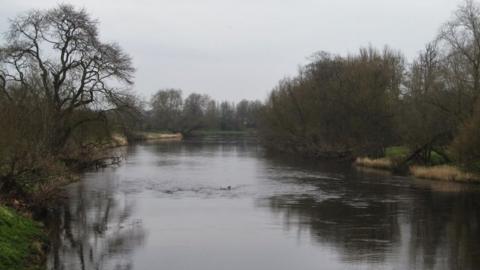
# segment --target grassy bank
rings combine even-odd
[[[8,208],[0,206],[0,269],[5,270],[37,270],[44,269],[45,253],[44,255],[42,246],[46,239],[46,237],[39,223],[27,218]]]
[[[136,141],[180,141],[184,138],[183,137],[180,133],[175,133],[155,132],[136,132],[130,136],[129,140]]]
[[[449,165],[441,165],[437,166],[433,166],[429,167],[423,166],[410,166],[410,173],[417,178],[434,180],[449,181],[472,183],[480,183],[480,176],[475,174],[463,171],[457,167]]]
[[[364,158],[357,158],[355,161],[355,165],[362,167],[377,169],[387,170],[391,170],[394,168],[394,164],[392,160],[388,158],[385,158],[373,159],[366,157],[362,157]]]
[[[480,183],[480,175],[462,170],[461,168],[453,164],[445,164],[445,160],[436,152],[432,151],[431,155],[432,157],[432,166],[419,166],[411,163],[408,168],[408,173],[416,178],[434,180],[459,182],[470,183]],[[355,160],[354,164],[359,167],[384,170],[389,171],[395,171],[399,165],[400,161],[406,158],[410,153],[408,148],[400,146],[386,148],[385,157],[374,159],[366,157],[360,157]]]
[[[399,146],[391,147],[385,149],[385,156],[381,158],[376,158],[360,157],[356,158],[354,164],[357,166],[367,168],[386,170],[392,171],[396,168],[398,160],[405,158],[409,153],[409,149],[405,147]]]

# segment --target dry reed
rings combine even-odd
[[[412,175],[418,178],[438,180],[448,181],[467,182],[476,182],[480,181],[480,177],[474,174],[461,171],[459,168],[453,166],[447,165],[441,165],[439,166],[426,167],[422,166],[414,166],[410,167],[410,171]]]
[[[387,158],[372,159],[365,157],[362,158],[357,158],[355,162],[355,165],[363,167],[379,169],[389,170],[393,169],[394,166],[393,161]]]

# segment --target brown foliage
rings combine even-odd
[[[476,182],[480,181],[480,177],[471,173],[466,173],[455,167],[446,165],[442,165],[440,166],[425,167],[419,166],[413,166],[409,169],[412,175],[418,178],[437,180],[446,181],[469,182]]]
[[[393,113],[399,94],[399,88],[403,70],[403,59],[401,55],[388,49],[381,52],[371,48],[361,50],[359,54],[346,57],[334,56],[324,53],[317,55],[313,62],[302,69],[297,77],[281,81],[277,87],[272,91],[263,111],[263,124],[261,128],[261,133],[264,140],[269,146],[284,151],[291,151],[313,156],[333,156],[342,157],[364,153],[375,155],[380,155],[386,145],[390,144],[394,138]]]
[[[470,169],[480,171],[480,105],[476,111],[474,115],[467,121],[465,125],[461,127],[458,134],[450,147],[456,158],[459,162]]]

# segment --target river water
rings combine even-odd
[[[270,156],[252,140],[243,138],[218,138],[177,142],[137,145],[123,149],[126,159],[120,166],[86,173],[81,181],[68,186],[65,191],[67,199],[56,207],[47,223],[51,231],[52,244],[48,260],[48,269],[75,270],[79,269],[118,270],[124,269],[147,270],[159,269],[172,270],[226,270],[395,269],[480,269],[480,191],[478,187],[458,184],[423,181],[355,168],[349,164],[307,161],[287,156]]]

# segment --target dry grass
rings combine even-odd
[[[448,181],[467,182],[480,182],[480,176],[470,173],[464,172],[457,168],[452,166],[446,165],[442,165],[440,166],[425,167],[421,166],[413,166],[409,169],[412,175],[418,178],[438,180]]]
[[[182,140],[182,135],[179,133],[168,134],[166,133],[146,132],[141,132],[138,134],[143,140],[150,141],[168,141],[172,140],[177,141]]]
[[[362,167],[373,168],[378,169],[389,170],[393,169],[394,165],[391,159],[385,158],[376,159],[372,159],[365,157],[363,158],[357,158],[355,161],[355,165]]]
[[[124,146],[128,145],[128,143],[127,138],[123,135],[117,133],[113,133],[115,134],[112,134],[112,140],[113,146]]]

